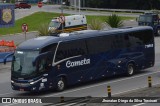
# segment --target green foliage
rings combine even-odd
[[[37,12],[35,13],[20,19],[16,20],[15,23],[14,27],[4,28],[0,28],[0,35],[11,34],[20,33],[22,32],[21,27],[22,24],[24,23],[28,24],[28,31],[37,31],[39,27],[40,24],[45,23],[49,23],[53,17],[57,17],[60,15],[57,13],[41,12]]]
[[[121,18],[122,17],[117,16],[119,15],[113,14],[108,17],[107,18],[105,21],[107,24],[108,25],[113,28],[123,27],[121,26],[123,26],[123,22]]]
[[[55,13],[43,12],[37,12],[33,14],[17,20],[16,19],[14,27],[4,28],[0,28],[0,35],[13,34],[17,33],[21,33],[22,31],[21,26],[23,23],[27,23],[28,25],[28,31],[37,31],[40,25],[44,23],[49,23],[53,17],[58,17],[59,15],[59,13]],[[88,15],[86,16],[87,20],[87,23],[90,24],[92,19],[94,18],[100,20],[100,21],[104,21],[105,20],[107,16],[96,16]],[[136,19],[135,18],[129,17],[120,17],[124,20],[132,19]],[[64,14],[67,15],[69,14]]]
[[[38,34],[39,32],[38,36],[46,36],[50,35],[51,32],[48,30],[49,24],[47,23],[43,23],[42,25],[41,23],[38,29]]]
[[[14,3],[15,3],[15,0],[12,0],[9,2]]]
[[[86,0],[87,4],[93,7],[97,8],[101,6],[103,2],[100,0]]]
[[[89,29],[96,30],[101,30],[105,27],[104,26],[103,22],[98,19],[94,18],[92,20],[91,18],[91,23],[89,25]]]
[[[160,0],[86,0],[86,7],[94,7],[103,8],[107,8],[122,9],[136,9],[145,10],[156,9],[160,9]]]

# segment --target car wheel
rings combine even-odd
[[[132,76],[134,73],[135,72],[135,68],[133,64],[131,63],[130,62],[127,66],[127,76]]]
[[[56,85],[56,90],[59,91],[63,91],[65,89],[66,83],[64,82],[66,82],[64,78],[63,77],[59,77],[61,78],[58,78]]]

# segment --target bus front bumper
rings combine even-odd
[[[11,86],[13,90],[24,91],[34,91],[32,92],[36,91],[34,92],[46,90],[53,87],[50,86],[47,86],[46,84],[39,81],[40,82],[32,83],[23,83],[11,81]]]

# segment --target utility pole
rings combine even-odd
[[[80,14],[80,13],[81,1],[79,0],[79,16]]]
[[[63,0],[61,0],[61,14],[63,17]],[[62,32],[64,32],[64,26],[62,22]]]
[[[77,5],[76,0],[74,0],[75,10],[76,12],[76,9]]]
[[[85,7],[85,0],[83,0],[82,4],[83,2],[83,6],[81,7]]]
[[[61,0],[61,14],[63,14],[63,0]]]

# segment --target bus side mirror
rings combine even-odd
[[[32,65],[35,66],[36,66],[37,61],[38,62],[41,57],[41,55],[39,55],[32,61]]]
[[[15,53],[11,53],[7,55],[4,57],[3,63],[6,64],[7,58],[13,55]]]
[[[33,60],[32,63],[33,66],[37,65],[36,64],[36,60]]]
[[[3,63],[4,63],[5,66],[6,63],[6,58]]]

